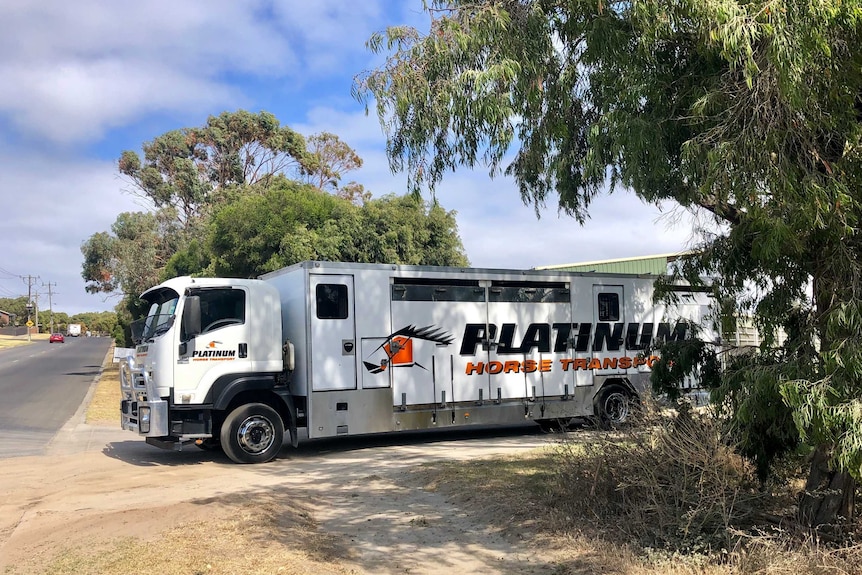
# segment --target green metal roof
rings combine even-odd
[[[536,267],[537,270],[614,273],[664,275],[668,273],[668,264],[687,253],[664,254],[627,258],[545,266]]]

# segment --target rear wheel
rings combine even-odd
[[[222,448],[228,457],[238,463],[262,463],[270,461],[276,457],[282,446],[284,435],[284,427],[282,419],[276,411],[268,405],[259,403],[254,403],[238,407],[227,416],[222,426],[220,435]]]
[[[600,391],[595,408],[600,423],[604,426],[613,426],[620,425],[629,420],[634,403],[633,395],[628,389],[621,385],[617,384],[612,384],[605,387]]]

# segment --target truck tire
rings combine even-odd
[[[634,402],[633,394],[627,388],[622,385],[616,384],[610,384],[601,389],[597,397],[595,406],[595,410],[599,423],[603,427],[611,427],[624,424],[630,417]]]
[[[284,435],[284,427],[282,419],[276,411],[268,405],[260,403],[241,405],[228,414],[221,428],[220,438],[222,447],[226,455],[236,463],[264,463],[272,460],[276,457],[282,446]]]

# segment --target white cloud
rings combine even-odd
[[[186,112],[197,109],[232,108],[242,101],[239,90],[224,80],[224,75],[249,75],[275,78],[298,72],[296,56],[287,36],[268,16],[268,3],[206,2],[185,2],[107,3],[88,0],[83,2],[5,3],[0,10],[0,73],[4,79],[0,89],[0,116],[6,115],[24,135],[65,143],[95,140],[110,128],[124,125],[148,113],[165,110]]]
[[[117,300],[87,295],[81,277],[81,243],[94,233],[108,230],[120,212],[144,209],[132,196],[124,195],[114,162],[96,158],[117,158],[123,149],[153,138],[168,129],[197,125],[208,115],[241,108],[270,110],[284,123],[306,135],[328,130],[356,149],[365,162],[363,169],[348,175],[378,196],[407,191],[406,175],[390,173],[381,129],[374,111],[369,117],[349,94],[353,76],[383,61],[383,56],[370,54],[364,46],[371,33],[390,25],[409,24],[422,28],[428,21],[420,0],[397,3],[382,1],[185,0],[181,1],[119,2],[46,0],[44,2],[0,2],[0,195],[4,213],[0,221],[0,269],[57,284],[56,310],[73,313],[113,308]],[[687,248],[688,222],[673,230],[655,222],[660,212],[623,193],[596,199],[591,208],[592,219],[583,227],[549,207],[537,221],[532,207],[522,205],[516,186],[507,178],[490,179],[482,170],[449,173],[436,192],[444,208],[457,211],[461,237],[475,266],[524,268],[539,265],[678,251]],[[0,275],[0,298],[25,287],[19,278]]]
[[[62,143],[98,140],[108,129],[128,124],[144,114],[169,110],[173,112],[193,112],[197,109],[210,109],[232,102],[240,102],[242,98],[236,89],[202,78],[191,77],[163,67],[154,62],[133,62],[117,60],[88,61],[73,61],[55,65],[50,73],[43,69],[26,68],[20,65],[0,66],[0,75],[7,79],[0,91],[0,109],[10,112],[12,122],[22,133]]]
[[[342,0],[317,0],[312,2],[274,3],[273,10],[277,19],[284,28],[290,31],[291,35],[298,38],[304,48],[303,55],[307,70],[313,74],[325,73],[334,68],[342,68],[346,59],[366,58],[364,45],[370,35],[369,30],[373,30],[384,14],[379,2],[367,0],[359,2],[346,2]]]
[[[61,158],[38,154],[11,156],[8,149],[0,150],[0,197],[5,198],[12,208],[0,222],[0,235],[3,239],[3,249],[0,253],[0,267],[15,274],[39,276],[39,284],[56,283],[55,309],[72,313],[114,308],[115,300],[105,300],[103,296],[86,296],[83,280],[80,275],[83,259],[80,249],[82,243],[95,232],[109,230],[117,215],[124,211],[139,211],[143,209],[133,196],[120,193],[121,184],[117,177],[114,163]],[[0,291],[15,290],[20,294],[27,292],[19,282],[13,279],[0,284],[5,289]]]
[[[385,143],[380,125],[373,110],[370,115],[366,115],[358,104],[353,104],[350,110],[343,110],[320,106],[315,106],[307,109],[305,121],[292,124],[293,129],[308,135],[325,131],[336,134],[343,141],[357,150],[382,149]]]
[[[540,210],[541,219],[537,219],[533,205],[524,205],[513,181],[502,177],[491,180],[483,173],[460,172],[445,180],[436,193],[444,208],[458,210],[459,231],[473,266],[481,267],[524,269],[539,266],[638,256],[681,251],[687,248],[690,229],[683,220],[679,226],[668,229],[663,221],[658,221],[660,214],[657,208],[642,203],[631,194],[620,193],[596,198],[591,205],[590,217],[582,227],[574,218],[558,213],[555,205]]]

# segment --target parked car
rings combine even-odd
[[[58,343],[62,343],[66,342],[64,336],[60,333],[54,333],[50,335],[49,339],[49,343],[53,343],[58,342]]]

